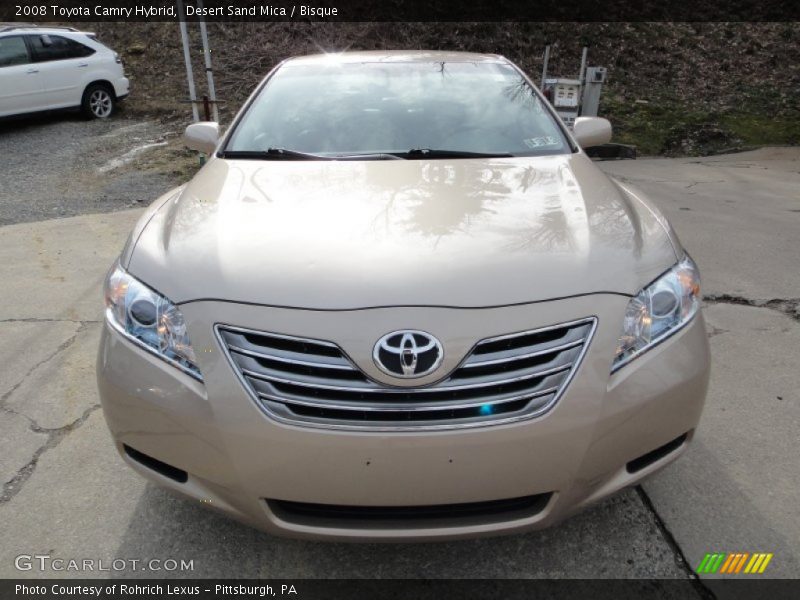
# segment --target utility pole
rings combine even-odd
[[[185,17],[182,0],[177,0],[177,4],[179,23],[182,41],[185,65],[186,69],[194,123],[199,121],[199,113],[197,105],[197,101],[193,71],[191,61],[188,36]]]
[[[550,44],[545,47],[544,55],[542,73],[540,87],[540,89],[544,89],[545,81],[547,76],[547,72],[550,53]]]
[[[578,78],[582,87],[585,83],[585,77],[587,60],[588,52],[588,47],[584,47],[582,52],[582,56],[580,69]]]
[[[219,123],[219,115],[214,82],[213,72],[211,64],[211,53],[209,47],[207,31],[205,19],[200,17],[200,29],[203,47],[205,66],[209,96],[209,100],[213,114],[213,120]],[[202,0],[197,0],[197,5],[200,10],[203,7]]]

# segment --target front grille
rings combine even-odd
[[[422,387],[399,387],[376,382],[365,375],[337,345],[330,342],[249,330],[228,326],[218,326],[218,333],[231,361],[248,389],[268,412],[281,419],[303,424],[345,428],[401,429],[406,428],[450,428],[496,423],[540,414],[552,406],[565,388],[580,362],[594,329],[596,319],[588,318],[541,329],[484,339],[477,343],[459,366],[440,382]]]
[[[501,522],[532,517],[542,512],[552,496],[552,492],[530,496],[490,501],[454,504],[411,506],[354,506],[318,504],[277,500],[267,500],[268,505],[275,514],[285,521],[298,524],[322,527],[336,527],[345,524],[349,527],[410,526],[465,525],[471,521],[484,523],[491,522]]]

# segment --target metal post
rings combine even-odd
[[[587,60],[588,52],[588,47],[583,47],[582,54],[581,64],[578,78],[579,84],[579,88],[578,95],[579,101],[578,116],[582,115],[582,103],[583,91],[585,84],[585,77]]]
[[[190,53],[188,36],[182,0],[177,0],[177,7],[186,69],[194,123],[199,121],[199,113],[196,100],[196,93]]]
[[[585,82],[585,74],[587,61],[588,51],[588,47],[584,47],[582,52],[582,56],[580,70],[578,79],[581,83],[582,86]]]
[[[205,68],[207,77],[207,81],[210,100],[213,112],[213,120],[219,123],[219,117],[215,87],[211,62],[211,56],[209,47],[206,23],[204,18],[200,18],[199,22],[205,62]],[[197,5],[198,9],[202,9],[203,5],[202,0],[197,0]]]
[[[550,45],[547,45],[545,48],[543,63],[541,82],[540,86],[542,90],[545,84],[545,80],[547,76],[547,72],[550,52]]]

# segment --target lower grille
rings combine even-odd
[[[635,473],[647,467],[670,454],[682,446],[688,437],[688,432],[656,449],[627,463],[626,468],[629,473]]]
[[[182,470],[136,450],[127,445],[123,445],[124,452],[132,459],[150,469],[168,478],[181,483],[188,482],[188,473]]]
[[[471,503],[419,506],[352,506],[319,504],[273,500],[266,501],[272,512],[285,521],[300,524],[322,526],[335,526],[346,522],[348,526],[389,526],[393,525],[406,526],[438,523],[450,525],[472,521],[479,521],[483,523],[490,521],[500,522],[530,517],[540,513],[550,500],[552,492],[524,497]]]
[[[282,419],[302,424],[344,428],[384,429],[423,428],[450,428],[489,424],[540,414],[552,406],[566,387],[579,364],[591,338],[596,321],[593,317],[578,321],[480,340],[459,366],[441,382],[421,387],[399,387],[376,382],[365,375],[335,343],[225,326],[217,326],[218,335],[233,365],[248,389],[268,412]]]

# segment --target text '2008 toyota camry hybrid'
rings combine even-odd
[[[304,57],[285,61],[267,76],[220,139],[216,123],[191,124],[186,133],[187,144],[210,158],[192,181],[156,200],[138,223],[106,281],[106,318],[98,360],[98,382],[107,423],[125,462],[144,476],[270,533],[330,539],[429,540],[526,531],[547,526],[653,473],[681,454],[693,437],[703,406],[709,374],[709,350],[700,306],[698,269],[659,210],[639,193],[605,177],[581,149],[609,141],[610,125],[601,118],[579,118],[570,133],[523,72],[500,56],[434,52],[368,52]]]

